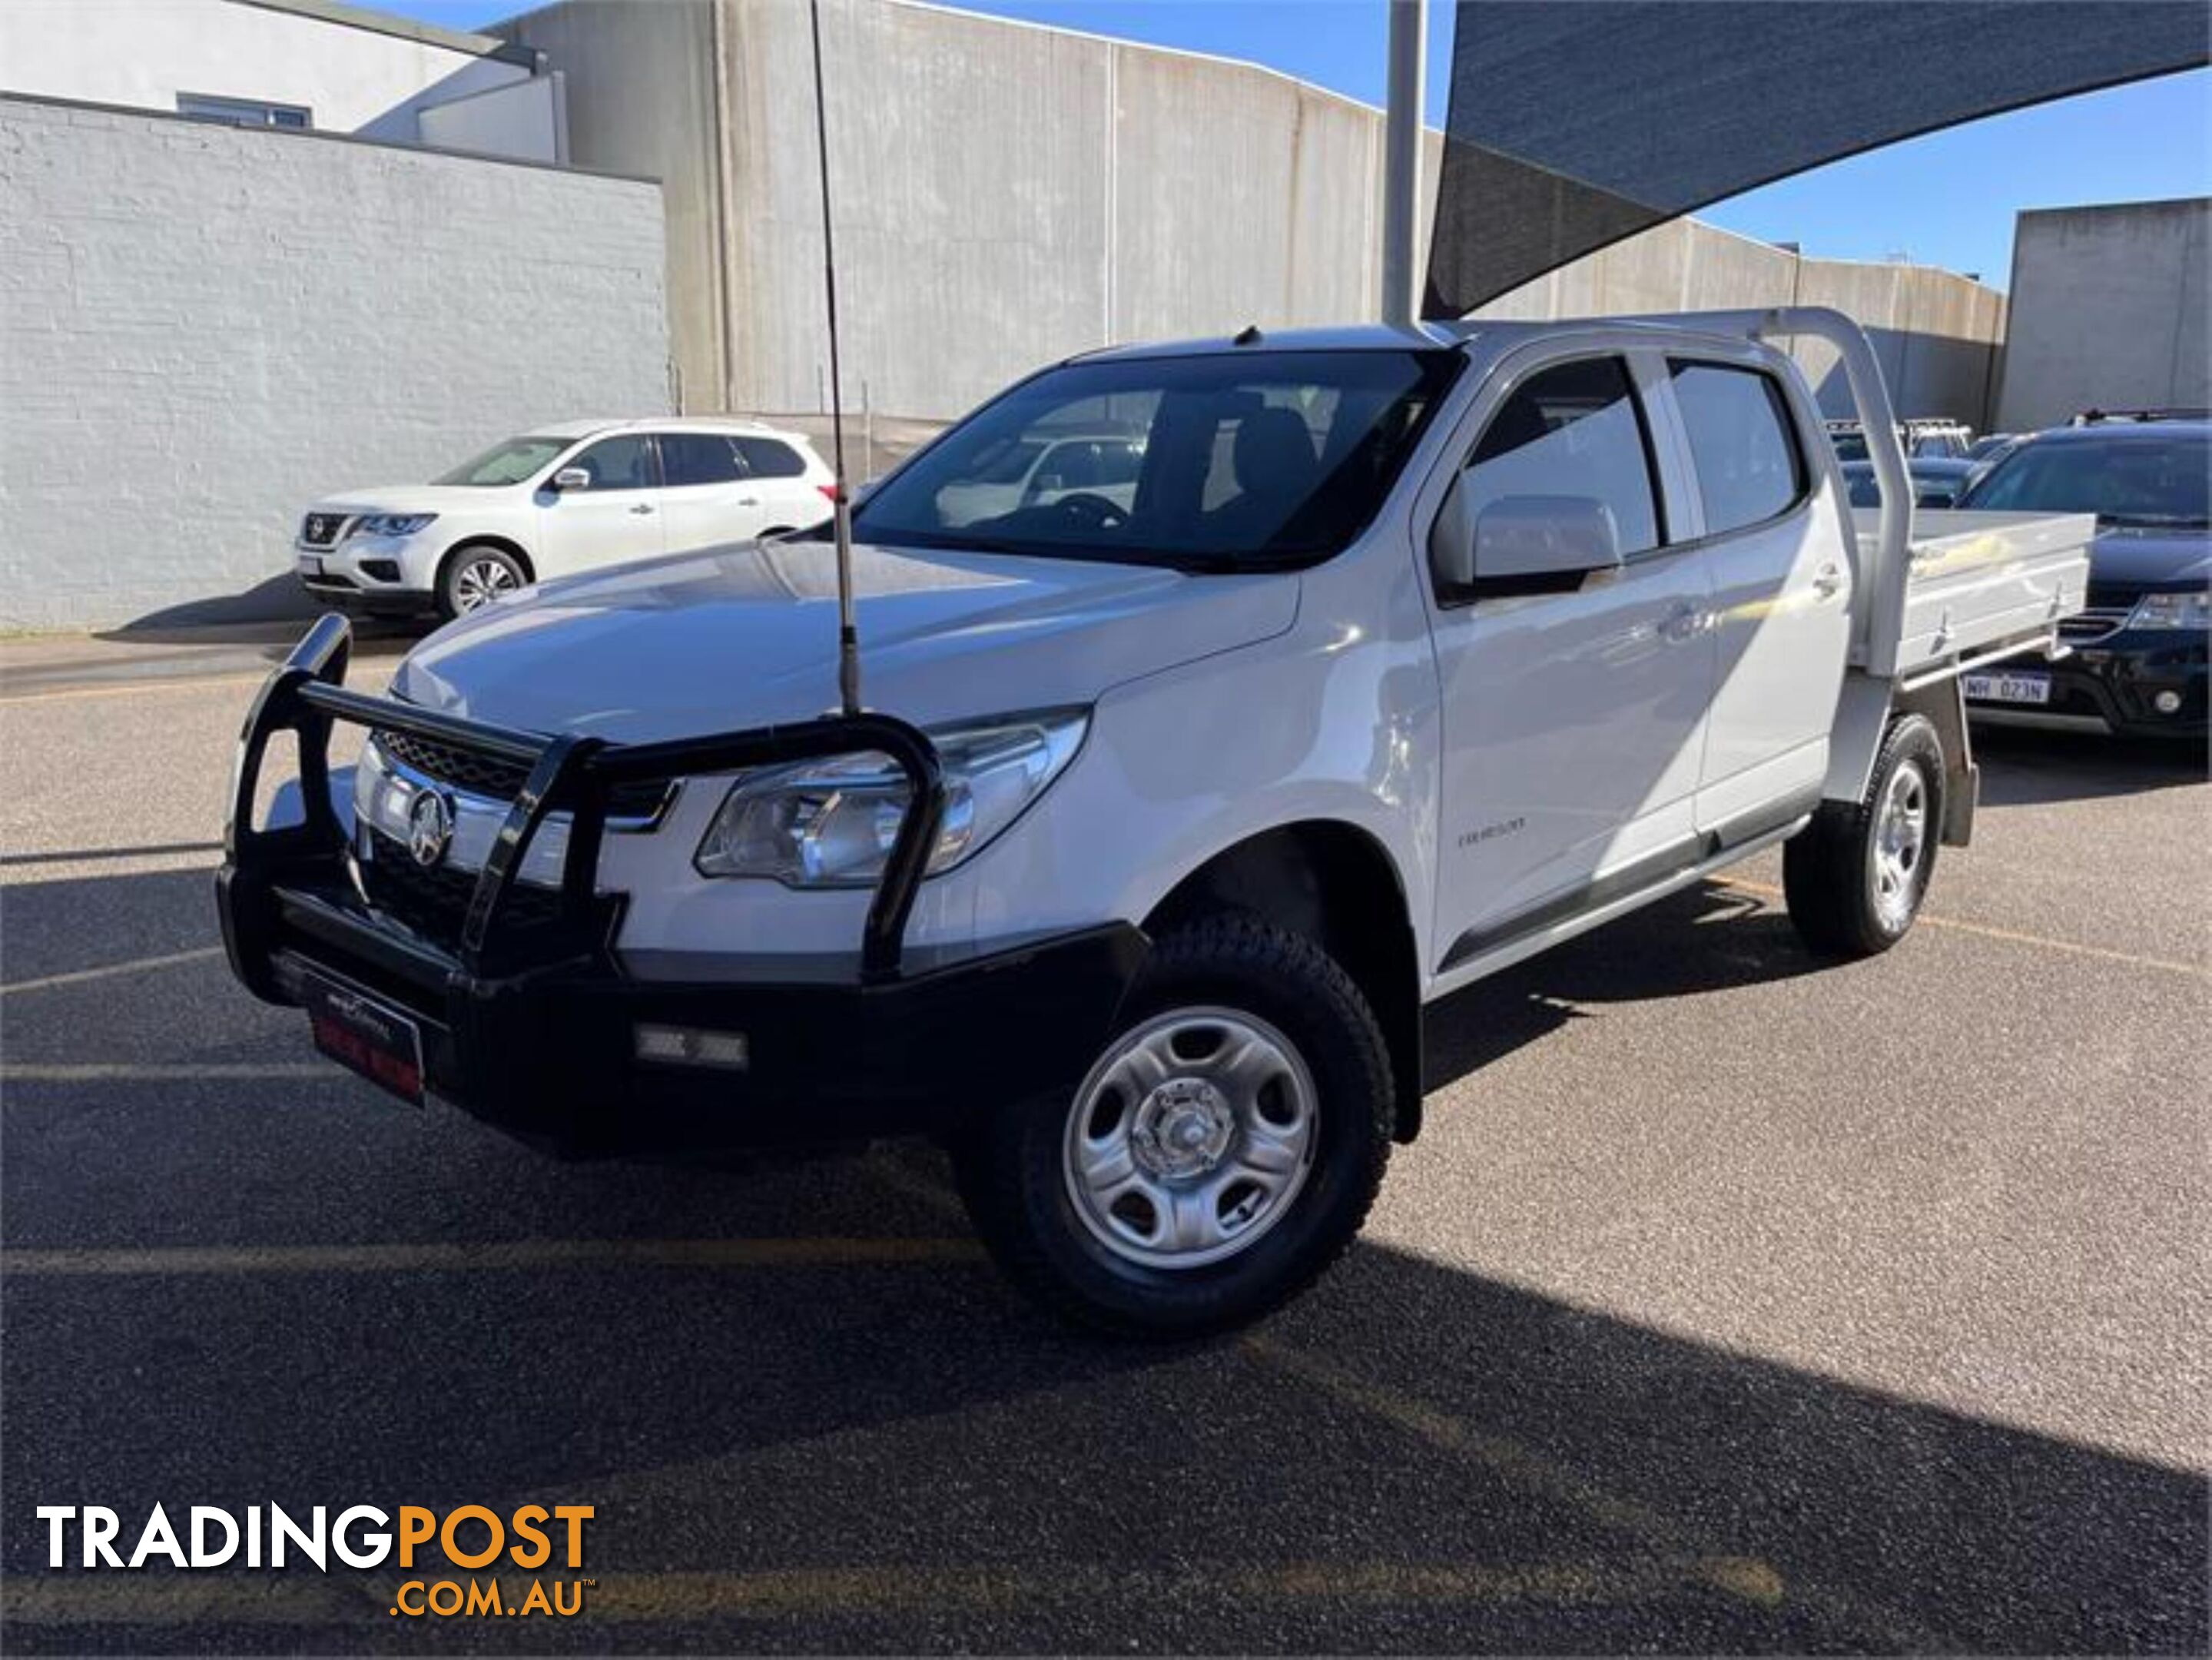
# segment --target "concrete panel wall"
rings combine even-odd
[[[1477,317],[1526,320],[1656,312],[1730,309],[1800,304],[1834,307],[1868,327],[1899,414],[1959,418],[1978,429],[1986,426],[1994,361],[2004,320],[2004,296],[1967,278],[1931,268],[1811,259],[1691,220],[1668,222],[1583,258],[1484,306]],[[1842,417],[1854,410],[1832,349],[1807,338],[1790,344],[1828,413]]]
[[[2016,221],[2009,328],[1998,401],[1999,423],[2007,429],[2027,429],[2057,423],[2087,407],[2212,407],[2212,345],[2206,338],[2212,295],[2208,290],[2208,232],[2212,232],[2212,198],[2023,212]]]
[[[1106,343],[1371,318],[1377,312],[1381,112],[1255,66],[888,0],[826,0],[823,9],[848,402],[914,418],[955,416],[1029,368]],[[696,241],[672,242],[672,315],[688,409],[806,410],[826,404],[827,352],[820,281],[819,205],[806,9],[785,0],[671,0],[667,9],[716,3],[723,57],[720,139],[670,127],[635,48],[562,21],[605,10],[654,27],[655,9],[573,0],[505,27],[569,76],[575,159],[654,173],[668,181],[673,227],[700,178],[725,170],[720,308],[691,261],[703,258]],[[1531,319],[1785,304],[1801,297],[1843,305],[1874,328],[1907,412],[1983,419],[1995,313],[1991,292],[1944,273],[1820,263],[1685,220],[1601,252],[1484,308],[1482,316]],[[724,373],[711,383],[693,370],[710,337],[724,342]],[[1905,341],[1913,307],[1951,335]],[[1431,133],[1424,176],[1434,188],[1442,137]],[[1834,368],[1808,346],[1808,369],[1820,385]],[[1823,392],[1838,413],[1848,407],[1838,381]]]
[[[843,3],[823,8],[847,398],[901,412],[956,413],[1036,364],[1109,338],[1112,164],[1109,144],[1111,52],[1095,40],[902,6]],[[722,406],[807,408],[826,404],[828,377],[819,196],[807,10],[777,0],[731,0],[722,9],[729,185],[730,362]]]
[[[645,5],[622,0],[582,0],[524,17],[501,31],[512,40],[544,52],[564,83],[570,161],[578,165],[661,181],[666,235],[666,295],[676,387],[686,408],[718,408],[725,378],[724,286],[714,14],[711,0],[658,0]]]
[[[651,185],[302,135],[240,130],[136,113],[0,98],[0,628],[115,625],[214,595],[252,593],[290,605],[290,538],[309,500],[341,489],[428,478],[473,451],[532,423],[587,413],[648,414],[667,408],[659,192]]]

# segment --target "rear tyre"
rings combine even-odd
[[[962,1195],[986,1246],[1006,1273],[1036,1301],[1062,1318],[1118,1335],[1164,1340],[1200,1335],[1249,1321],[1301,1291],[1342,1252],[1362,1225],[1388,1163],[1395,1110],[1384,1037],[1364,998],[1343,970],[1311,942],[1248,916],[1218,915],[1164,936],[1157,946],[1120,1023],[1075,1094],[1013,1104],[978,1124],[953,1150]]]
[[[441,568],[436,591],[437,609],[442,619],[449,621],[478,609],[496,599],[526,587],[530,580],[520,560],[507,551],[488,544],[462,545],[448,555]]]
[[[1863,798],[1857,802],[1824,801],[1811,824],[1784,848],[1784,885],[1790,917],[1806,943],[1822,955],[1847,958],[1869,957],[1887,950],[1911,931],[1933,874],[1942,822],[1944,757],[1937,731],[1925,717],[1912,714],[1896,719],[1888,729]]]

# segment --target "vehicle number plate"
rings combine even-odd
[[[324,573],[324,560],[319,556],[300,556],[297,561],[299,575],[308,576],[321,576]]]
[[[301,975],[301,999],[309,1018],[314,1044],[320,1052],[412,1104],[422,1105],[424,1092],[422,1048],[419,1024],[404,1011],[348,986],[309,972]]]
[[[1967,698],[1979,701],[2020,704],[2045,705],[2051,701],[2051,682],[2048,675],[2026,672],[1983,672],[1962,676],[1964,694]]]

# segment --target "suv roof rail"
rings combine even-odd
[[[2081,427],[2108,423],[2130,423],[2173,421],[2197,421],[2212,420],[2212,409],[2182,407],[2126,409],[2105,409],[2094,407],[2075,413],[2068,420],[2069,426]]]

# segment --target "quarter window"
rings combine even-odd
[[[658,437],[665,484],[672,488],[735,482],[744,475],[728,437],[713,433],[664,433]]]
[[[590,447],[568,465],[583,468],[591,477],[587,488],[592,490],[622,490],[654,488],[657,483],[651,440],[643,435],[623,435],[605,439]]]
[[[1784,392],[1771,375],[1759,370],[1715,362],[1670,362],[1674,394],[1692,453],[1708,536],[1721,535],[1776,518],[1792,508],[1807,491],[1806,469]]]
[[[1540,371],[1516,390],[1491,420],[1460,483],[1471,526],[1487,505],[1507,496],[1569,496],[1598,500],[1610,511],[1623,556],[1651,550],[1662,538],[1648,435],[1626,364],[1615,356],[1571,362]]]
[[[739,436],[732,441],[742,458],[745,471],[754,477],[801,477],[806,471],[805,460],[789,446],[774,440]]]

